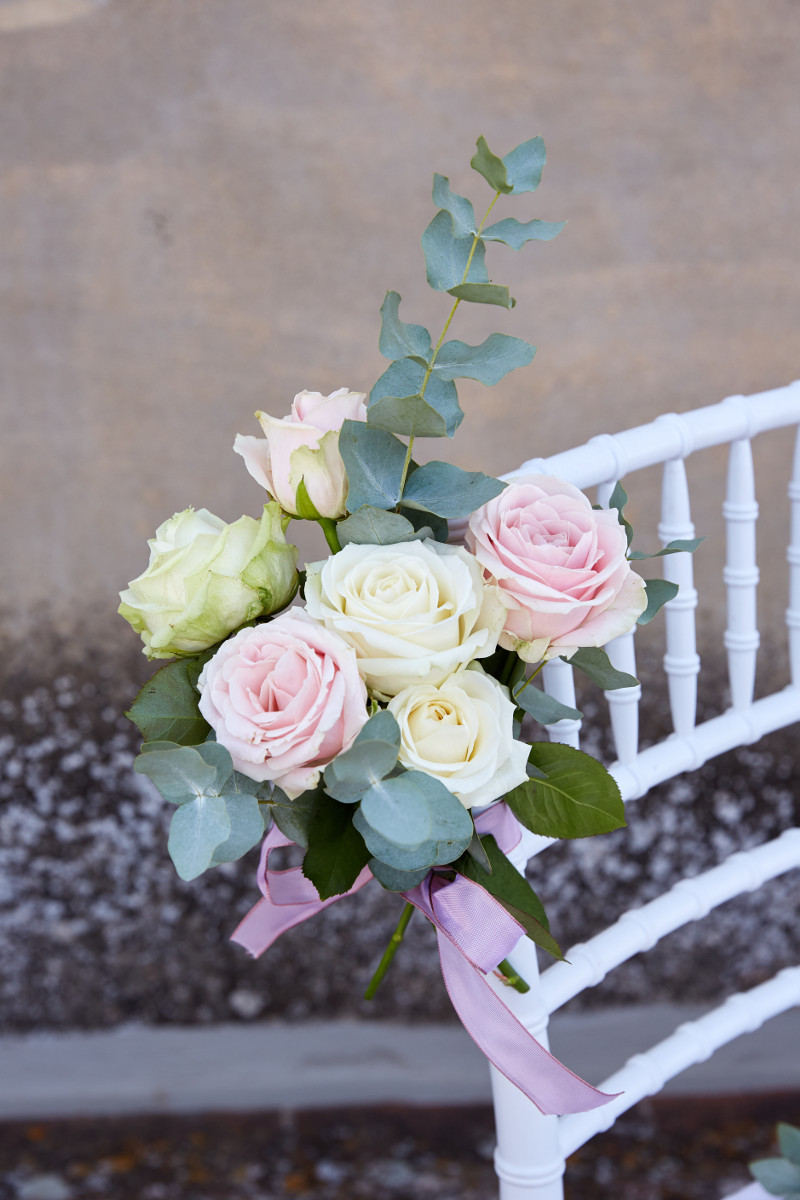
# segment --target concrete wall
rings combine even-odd
[[[555,243],[493,252],[493,276],[510,284],[519,307],[466,313],[453,333],[474,341],[496,327],[538,343],[535,363],[488,393],[476,385],[461,389],[467,420],[446,455],[492,472],[653,416],[783,384],[800,374],[800,92],[800,9],[794,0],[664,0],[650,6],[626,0],[368,0],[0,0],[0,381],[2,388],[2,592],[4,775],[0,785],[0,908],[8,1023],[107,1024],[133,1015],[169,1020],[276,1012],[347,1009],[350,962],[369,964],[380,938],[333,909],[322,935],[301,935],[259,974],[253,1002],[251,967],[219,949],[232,910],[253,895],[249,864],[187,888],[173,879],[163,846],[164,813],[142,794],[129,769],[135,739],[116,714],[146,671],[133,636],[114,615],[117,591],[145,566],[145,539],[167,515],[192,503],[233,519],[263,499],[230,448],[236,431],[255,432],[254,409],[283,413],[298,389],[369,388],[384,367],[377,350],[378,309],[387,287],[402,292],[405,316],[439,329],[447,308],[426,286],[419,237],[431,215],[430,178],[435,169],[478,198],[486,187],[467,165],[479,132],[501,152],[540,131],[550,159],[537,197],[507,207],[508,214],[570,221]],[[702,783],[711,801],[683,827],[703,866],[723,848],[768,835],[791,819],[795,784],[782,749]],[[781,434],[760,450],[765,631],[772,677],[783,669],[778,625],[785,602],[786,477],[791,447]],[[560,867],[554,892],[565,939],[583,929],[587,896],[614,905],[622,869],[615,854],[586,850],[577,867]],[[718,516],[723,459],[714,454],[693,471],[699,529],[711,535],[697,563],[702,582],[718,574],[723,555]],[[684,863],[681,838],[656,809],[639,837],[644,891],[664,884]],[[437,1011],[427,948],[404,977],[405,1014]],[[681,990],[696,964],[715,960],[702,945],[679,972],[669,963],[661,975]],[[657,480],[637,490],[634,508],[652,534]],[[721,699],[716,643],[707,649],[712,703]],[[295,988],[292,948],[308,955],[310,982]],[[769,812],[756,797],[773,769]],[[775,899],[761,923],[779,924]],[[633,981],[620,995],[650,996]],[[785,930],[774,948],[788,955]]]

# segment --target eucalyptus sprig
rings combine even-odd
[[[453,437],[463,418],[454,380],[471,377],[488,386],[498,383],[507,373],[532,361],[536,348],[521,338],[495,332],[477,346],[446,338],[461,302],[484,304],[509,309],[516,304],[507,287],[490,281],[485,261],[486,242],[501,242],[517,251],[530,240],[551,240],[565,223],[507,218],[488,226],[487,222],[499,197],[536,191],[546,159],[542,137],[532,138],[501,158],[493,154],[482,136],[470,164],[489,184],[494,193],[482,218],[477,220],[472,201],[452,191],[447,177],[435,174],[432,197],[438,209],[422,236],[428,285],[454,299],[436,344],[425,326],[404,323],[399,316],[400,295],[389,290],[381,308],[380,351],[391,363],[370,392],[367,422],[345,421],[338,442],[349,478],[348,517],[339,528],[341,540],[389,544],[427,534],[446,541],[446,520],[464,517],[500,493],[505,484],[480,472],[468,472],[446,462],[434,461],[418,466],[412,458],[417,437]]]

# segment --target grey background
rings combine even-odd
[[[537,343],[535,362],[494,389],[460,388],[467,417],[453,445],[428,444],[427,453],[493,472],[657,415],[787,383],[799,374],[800,8],[791,0],[631,3],[510,0],[279,2],[244,0],[0,0],[0,385],[4,408],[0,486],[2,501],[0,880],[1,1019],[11,1028],[351,1012],[397,907],[379,892],[337,906],[253,967],[224,938],[255,895],[249,862],[186,886],[175,880],[165,850],[166,813],[129,771],[136,739],[117,713],[149,671],[130,632],[114,614],[119,590],[146,565],[145,538],[176,509],[204,505],[228,520],[259,509],[263,497],[230,449],[236,432],[255,433],[254,409],[281,415],[299,389],[369,388],[384,367],[377,351],[378,309],[388,287],[404,295],[403,316],[440,329],[447,306],[426,287],[419,237],[433,212],[429,188],[434,169],[479,201],[489,190],[467,165],[480,132],[499,153],[540,132],[550,152],[542,189],[498,214],[569,220],[558,240],[519,252],[490,247],[490,272],[518,297],[517,309],[460,313],[455,336],[478,341],[495,327]],[[790,822],[797,791],[790,739],[742,755],[644,806],[635,832],[564,851],[538,885],[565,943],[611,916],[628,896],[656,894],[679,869],[700,869],[737,845],[759,841]],[[649,984],[635,964],[600,1000],[710,995],[719,984],[722,947],[734,940],[741,983],[792,957],[790,884],[775,884],[759,909],[730,909],[714,933],[681,935]],[[774,435],[758,448],[764,687],[784,678],[787,437]],[[710,536],[699,557],[706,712],[725,700],[718,631],[722,620],[721,454],[691,465],[697,527]],[[375,1014],[447,1015],[424,925]],[[652,540],[659,481],[637,483],[633,511]],[[317,554],[321,544],[302,531],[303,553]],[[658,632],[644,649],[658,656]]]

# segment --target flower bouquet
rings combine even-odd
[[[269,498],[259,519],[244,515],[229,526],[204,509],[179,512],[156,530],[147,569],[122,592],[120,611],[141,637],[149,659],[171,659],[140,692],[129,713],[145,742],[135,765],[175,807],[167,848],[182,879],[189,880],[262,844],[258,883],[263,896],[232,936],[256,956],[288,928],[368,884],[397,893],[404,905],[397,930],[366,994],[373,995],[416,908],[436,927],[445,982],[460,1018],[489,1058],[545,1112],[583,1111],[608,1099],[549,1056],[511,1012],[487,975],[525,991],[506,958],[523,935],[551,955],[562,957],[539,897],[506,857],[525,829],[550,838],[586,837],[624,825],[623,805],[614,780],[597,760],[565,744],[531,739],[530,728],[581,715],[542,691],[535,678],[547,660],[563,656],[604,689],[633,686],[637,680],[613,668],[602,646],[655,613],[676,589],[662,580],[644,581],[632,568],[631,534],[619,485],[608,509],[597,509],[575,486],[544,475],[509,483],[440,461],[416,462],[412,454],[419,438],[453,437],[463,417],[454,380],[467,376],[489,386],[533,359],[533,345],[496,331],[477,347],[446,338],[461,304],[513,307],[508,288],[490,281],[484,259],[488,241],[513,248],[555,237],[562,224],[508,217],[489,223],[497,201],[536,190],[545,161],[544,143],[536,136],[500,159],[481,137],[471,163],[493,192],[483,218],[437,174],[432,195],[438,210],[422,236],[428,283],[452,302],[436,344],[426,328],[400,320],[398,293],[389,291],[381,307],[380,351],[391,363],[370,392],[298,393],[287,417],[257,413],[264,436],[237,436],[234,448]],[[317,521],[331,554],[297,571],[298,551],[285,538],[291,519]],[[269,865],[272,850],[293,844],[304,849],[302,867],[279,871]],[[695,548],[681,541],[658,553]]]

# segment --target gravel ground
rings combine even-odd
[[[492,1115],[488,1108],[440,1109],[370,1109],[323,1112],[78,1121],[0,1126],[0,1200],[89,1200],[100,1195],[107,1200],[277,1200],[283,1196],[319,1200],[425,1200],[496,1200],[497,1188],[491,1161],[494,1142]],[[774,1127],[779,1120],[800,1124],[800,1094],[778,1096],[693,1100],[663,1100],[643,1102],[572,1159],[568,1169],[569,1195],[576,1200],[717,1200],[749,1182],[747,1161],[771,1153]]]

